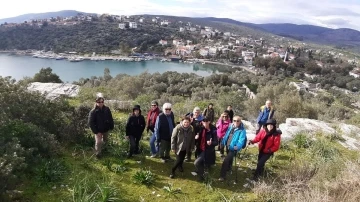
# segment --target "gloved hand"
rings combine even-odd
[[[254,144],[253,143],[251,139],[248,143],[248,145]]]

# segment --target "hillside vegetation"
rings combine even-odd
[[[98,22],[94,23],[90,22],[84,22],[74,26],[60,26],[49,25],[41,27],[33,26],[22,26],[6,28],[0,28],[0,49],[5,50],[15,49],[22,50],[34,49],[37,50],[51,50],[57,52],[75,51],[83,53],[91,53],[95,52],[101,54],[107,54],[114,50],[123,49],[128,54],[131,47],[141,46],[142,44],[148,46],[154,46],[158,44],[159,40],[168,38],[176,31],[170,28],[148,27],[144,27],[133,30],[122,30],[118,28],[118,23],[110,23]],[[161,45],[159,50],[155,49],[153,51],[158,52],[162,52]]]
[[[128,143],[124,137],[124,128],[128,112],[133,104],[140,104],[144,114],[148,109],[150,101],[155,99],[160,103],[171,102],[177,119],[197,106],[204,108],[210,102],[214,103],[217,116],[228,104],[232,104],[236,115],[242,115],[245,120],[253,120],[257,114],[258,109],[268,97],[272,100],[277,109],[276,118],[281,124],[287,117],[296,117],[311,118],[330,121],[345,121],[360,126],[360,116],[354,113],[355,107],[349,105],[355,98],[335,90],[321,93],[316,97],[307,93],[301,93],[288,86],[288,79],[270,75],[261,76],[249,75],[243,72],[234,72],[230,74],[214,75],[204,78],[191,74],[171,72],[150,74],[144,73],[138,76],[118,75],[112,78],[109,71],[105,71],[103,76],[78,81],[82,88],[80,94],[76,99],[60,98],[50,101],[45,99],[43,95],[27,92],[26,87],[27,80],[16,82],[10,78],[0,78],[0,100],[2,104],[0,111],[0,181],[0,193],[1,201],[168,201],[320,201],[337,201],[343,198],[350,202],[360,200],[359,192],[358,154],[345,149],[337,143],[339,136],[325,136],[320,133],[314,138],[299,133],[292,142],[283,142],[280,150],[266,165],[266,177],[254,185],[247,181],[255,167],[257,148],[253,147],[241,152],[238,158],[238,183],[234,183],[236,173],[234,169],[229,180],[223,183],[217,182],[220,166],[220,158],[217,158],[217,165],[208,171],[208,176],[204,183],[200,183],[190,173],[194,167],[192,163],[185,163],[185,172],[173,180],[168,177],[171,165],[160,163],[160,159],[151,159],[146,157],[149,153],[147,136],[145,133],[141,144],[142,153],[133,159],[125,159]],[[111,133],[110,144],[107,152],[102,160],[95,160],[93,153],[94,138],[87,126],[87,118],[97,92],[102,92],[107,100],[112,99],[129,102],[128,106],[118,103],[108,104],[113,111],[115,122],[115,128]],[[252,85],[257,92],[257,98],[249,100],[239,87],[243,84]]]

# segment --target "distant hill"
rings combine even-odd
[[[218,28],[225,28],[229,31],[234,31],[240,34],[250,34],[256,37],[265,35],[269,33],[294,39],[300,41],[304,41],[327,45],[331,45],[340,48],[344,48],[359,51],[360,53],[360,32],[356,30],[343,28],[339,29],[334,29],[311,25],[299,25],[287,23],[280,23],[258,24],[242,22],[227,18],[217,18],[213,17],[197,18],[175,16],[153,15],[142,15],[145,16],[158,16],[166,18],[172,21],[182,21],[186,22],[188,21],[196,24],[212,26]],[[11,18],[0,19],[0,24],[7,22],[9,23],[14,22],[18,23],[33,19],[41,19],[60,16],[61,17],[77,16],[79,13],[86,14],[86,13],[74,10],[64,10],[57,12],[40,13],[34,14],[27,14]],[[240,26],[234,29],[229,29],[230,27],[226,24]]]
[[[9,23],[22,23],[22,22],[31,20],[36,19],[45,19],[53,17],[66,17],[75,16],[79,14],[79,13],[84,14],[88,14],[86,13],[74,10],[64,10],[62,11],[55,12],[39,13],[34,13],[26,14],[14,17],[8,18],[0,19],[0,24],[2,24],[6,22]]]
[[[334,29],[311,25],[299,25],[287,23],[278,23],[260,24],[246,23],[226,18],[217,18],[210,17],[206,18],[196,18],[211,21],[215,21],[228,23],[247,27],[267,32],[281,36],[287,37],[302,41],[308,41],[321,44],[338,46],[336,47],[340,48],[353,48],[360,52],[360,32],[356,30],[346,28]]]

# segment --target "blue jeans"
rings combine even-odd
[[[156,138],[155,133],[152,133],[152,135],[150,139],[150,146],[152,155],[154,155],[158,153],[159,149],[159,144],[156,143]]]

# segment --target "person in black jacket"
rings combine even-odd
[[[196,148],[197,158],[194,163],[196,170],[195,172],[198,174],[201,181],[204,180],[204,168],[205,166],[210,167],[210,166],[215,164],[216,156],[215,152],[215,148],[218,144],[217,132],[216,127],[211,124],[209,119],[205,118],[202,121],[202,125],[203,125],[198,135],[195,136],[195,142]]]
[[[227,110],[229,113],[228,113],[231,123],[233,120],[234,113],[232,109],[232,105],[228,105]]]
[[[103,145],[107,142],[108,138],[108,131],[113,129],[114,127],[114,123],[111,111],[110,111],[109,107],[105,106],[104,103],[104,99],[103,97],[99,97],[96,99],[96,103],[93,109],[90,111],[89,116],[88,124],[95,135],[95,153],[97,158],[101,157],[101,153]]]
[[[211,102],[206,109],[205,109],[203,113],[203,117],[208,119],[211,122],[209,123],[213,123],[215,118],[214,119],[215,114],[214,110],[213,105]]]
[[[132,157],[133,154],[139,154],[139,141],[141,140],[142,134],[144,130],[146,125],[144,117],[141,113],[140,107],[139,105],[135,105],[133,109],[133,113],[132,114],[129,118],[127,122],[126,129],[126,137],[130,142],[130,148],[128,156],[128,158]]]
[[[174,115],[172,111],[171,110],[171,106],[173,106],[169,103],[164,103],[163,108],[163,113],[162,113],[158,116],[156,120],[154,132],[156,136],[156,143],[160,143],[159,154],[160,157],[164,163],[170,160],[171,139],[172,133],[175,126]]]

